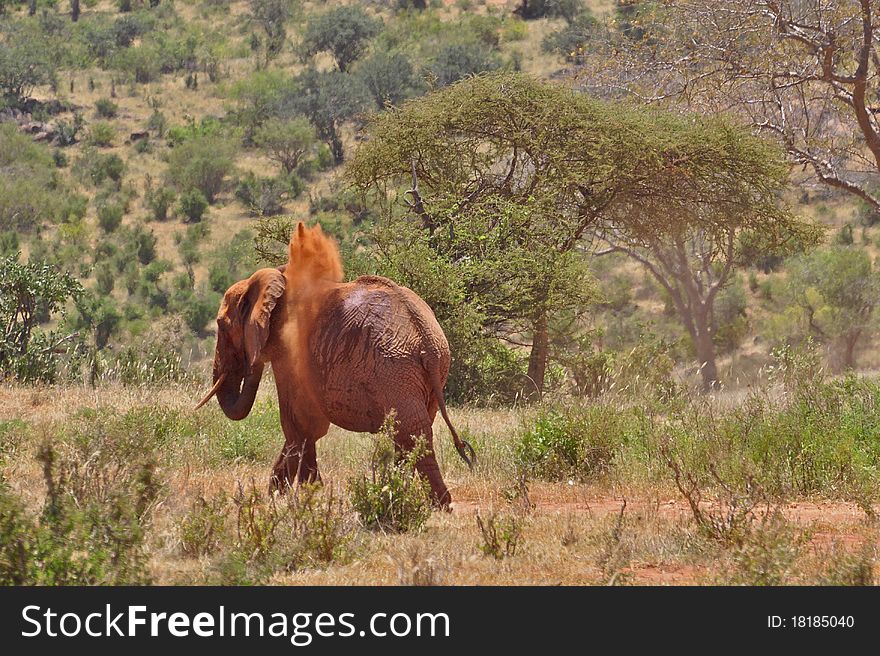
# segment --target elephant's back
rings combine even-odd
[[[430,307],[412,291],[387,279],[375,276],[364,276],[350,283],[339,285],[320,308],[310,342],[313,363],[331,421],[352,430],[376,430],[396,399],[419,397],[430,403],[432,385],[431,372],[445,380],[450,360],[448,343]],[[346,417],[357,415],[362,424],[353,421],[344,421]]]

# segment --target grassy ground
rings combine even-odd
[[[352,506],[352,480],[368,472],[376,438],[333,429],[318,445],[324,487],[272,499],[266,492],[267,477],[281,442],[273,384],[267,379],[249,419],[238,423],[227,422],[215,404],[196,413],[190,410],[200,390],[190,386],[160,388],[41,389],[10,387],[0,389],[0,454],[6,498],[18,500],[33,523],[63,533],[64,558],[55,549],[42,565],[80,579],[101,582],[331,584],[755,584],[874,583],[879,530],[873,518],[880,436],[872,411],[880,393],[872,381],[823,382],[814,389],[765,394],[732,401],[683,398],[668,402],[608,400],[525,409],[452,409],[452,419],[478,450],[479,462],[472,473],[457,459],[443,423],[435,425],[438,459],[455,500],[452,512],[433,512],[423,527],[403,533],[367,529]],[[11,542],[9,514],[0,503],[0,555]],[[51,518],[53,503],[76,518],[74,530]],[[77,560],[77,550],[89,550],[88,574]],[[95,546],[97,528],[83,532],[81,526],[111,527]],[[55,464],[46,470],[46,444],[52,444]],[[48,549],[37,535],[34,549]],[[99,563],[101,548],[112,554]]]

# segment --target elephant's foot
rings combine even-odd
[[[451,507],[452,497],[448,490],[444,486],[444,490],[439,494],[432,492],[432,504],[435,509],[447,512],[451,512]]]
[[[279,494],[285,494],[292,484],[292,481],[287,477],[286,473],[273,473],[269,481],[269,491],[270,495],[277,492]]]

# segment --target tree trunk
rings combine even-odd
[[[529,359],[528,374],[529,379],[525,393],[525,397],[530,400],[541,400],[543,392],[544,379],[548,355],[549,343],[548,323],[546,315],[542,315],[535,323],[533,341]]]
[[[844,360],[843,364],[845,369],[855,369],[855,350],[862,330],[858,330],[846,334],[844,339],[845,343]]]
[[[718,373],[716,363],[715,349],[708,318],[708,312],[697,314],[694,318],[695,335],[693,335],[696,353],[701,366],[701,374],[703,382],[703,391],[707,392],[719,387]]]
[[[330,145],[335,164],[339,165],[344,162],[344,153],[343,144],[337,130],[334,127],[330,140]]]

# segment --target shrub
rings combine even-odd
[[[337,7],[310,19],[306,26],[301,45],[302,55],[307,58],[323,51],[329,51],[341,72],[347,71],[351,64],[363,55],[366,50],[368,42],[378,34],[381,28],[381,23],[367,14],[362,8],[356,5]]]
[[[542,49],[548,53],[555,53],[571,63],[582,64],[585,60],[590,42],[598,35],[599,23],[591,14],[584,14],[572,23],[567,25],[558,31],[552,32],[545,37],[542,43]]]
[[[519,466],[539,477],[551,480],[564,480],[570,478],[585,481],[593,479],[608,471],[619,447],[628,439],[638,435],[643,429],[641,417],[635,410],[624,412],[599,404],[580,407],[576,406],[544,409],[540,412],[532,427],[526,429],[521,436],[516,449],[516,456]]]
[[[374,446],[371,457],[371,475],[349,480],[349,492],[351,504],[360,517],[361,521],[367,528],[395,532],[418,531],[431,515],[430,486],[414,469],[416,462],[427,453],[424,440],[417,442],[416,447],[403,458],[397,458],[394,441],[396,417],[393,412],[387,416],[380,433],[374,439]]]
[[[188,221],[193,222],[201,221],[209,204],[202,192],[197,189],[192,189],[187,192],[181,194],[178,206],[178,213]]]
[[[118,105],[109,98],[102,98],[95,102],[96,113],[99,117],[107,119],[112,119],[116,117],[118,113]]]
[[[122,221],[124,214],[124,208],[118,203],[105,202],[99,205],[97,213],[98,221],[100,228],[106,233],[112,233],[118,228]]]
[[[137,438],[138,448],[132,451],[118,448],[117,440],[125,438],[114,431],[106,432],[76,431],[63,436],[58,449],[49,441],[40,446],[37,458],[42,466],[47,498],[42,513],[37,517],[27,511],[20,499],[4,487],[0,487],[0,583],[22,585],[56,585],[141,584],[149,582],[144,545],[144,527],[160,490],[148,449]]]
[[[449,44],[443,47],[431,63],[429,69],[438,87],[447,86],[470,75],[493,70],[500,68],[500,63],[497,58],[486,46],[476,41]]]
[[[92,146],[104,148],[112,146],[113,141],[116,135],[116,130],[112,125],[106,122],[95,122],[91,127],[87,139],[87,143]]]
[[[117,154],[101,154],[92,149],[84,150],[83,154],[76,162],[75,167],[78,172],[95,186],[100,186],[107,180],[113,181],[118,189],[125,171],[125,163]]]
[[[315,486],[301,486],[284,497],[259,492],[252,481],[247,492],[240,483],[233,500],[237,511],[237,544],[228,557],[218,564],[222,583],[263,582],[276,571],[296,571],[304,567],[325,566],[330,563],[346,560],[350,554],[349,546],[353,536],[354,526],[349,513],[332,489]]]
[[[377,109],[382,110],[389,104],[395,106],[399,105],[402,101],[421,92],[421,81],[417,76],[410,62],[403,54],[380,52],[364,60],[358,65],[356,73],[369,91],[376,105]]]
[[[270,178],[259,178],[253,172],[249,172],[239,182],[236,188],[235,195],[240,202],[248,208],[249,213],[255,216],[275,216],[283,213],[284,208],[283,204],[289,193],[291,186],[289,180],[282,177]]]
[[[150,193],[147,198],[147,205],[152,214],[152,218],[157,221],[165,221],[168,217],[168,213],[176,198],[174,191],[166,187],[162,187]]]
[[[184,194],[194,189],[199,191],[203,197],[209,204],[213,203],[217,195],[221,190],[226,176],[233,170],[235,148],[229,140],[214,136],[191,139],[173,149],[169,157],[168,166],[168,181]]]
[[[483,554],[498,560],[514,556],[522,538],[523,524],[523,518],[515,514],[500,514],[492,513],[485,521],[478,512],[476,516],[476,521],[482,540],[478,547]]]
[[[267,151],[269,157],[280,165],[285,173],[290,174],[295,171],[302,160],[313,148],[316,140],[315,128],[303,117],[296,117],[289,119],[271,119],[255,132],[254,141],[257,146]]]
[[[183,517],[178,526],[181,550],[186,555],[192,557],[208,556],[215,552],[223,541],[228,500],[224,494],[221,494],[207,501],[203,495],[197,498]]]

